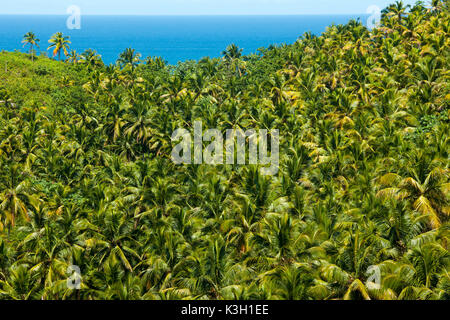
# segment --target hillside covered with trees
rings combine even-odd
[[[70,50],[70,39],[56,33],[49,43],[56,59],[33,54],[39,35],[27,34],[23,42],[30,46],[30,53],[0,52],[0,299],[446,299],[450,299],[450,221],[449,185],[450,21],[448,1],[433,1],[432,8],[419,4],[407,9],[400,1],[384,10],[380,27],[370,31],[358,21],[331,27],[321,36],[305,34],[292,44],[261,49],[255,54],[243,57],[239,48],[231,44],[220,57],[169,65],[160,58],[143,58],[135,51],[127,48],[115,65],[105,65],[93,49],[80,54]],[[276,176],[262,176],[257,165],[176,165],[171,161],[172,133],[178,128],[191,128],[195,120],[203,121],[204,128],[278,129],[280,133],[280,168]],[[81,281],[79,290],[68,287],[72,266],[80,267]]]

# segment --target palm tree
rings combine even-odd
[[[58,55],[58,59],[61,60],[61,52],[62,50],[67,57],[69,49],[69,44],[71,44],[69,36],[64,36],[62,32],[58,32],[53,35],[49,41],[50,45],[47,50],[53,48],[53,57],[57,55]]]
[[[413,176],[403,178],[395,173],[389,173],[381,177],[381,183],[388,185],[393,185],[393,187],[384,188],[377,193],[381,197],[385,197],[397,199],[405,199],[411,202],[413,208],[427,217],[430,221],[430,225],[434,228],[440,227],[442,223],[442,219],[446,219],[450,213],[449,200],[445,193],[446,183],[446,179],[448,176],[447,170],[440,167],[433,168],[437,163],[427,165],[423,156],[417,159],[426,166],[422,172],[417,172],[413,171]]]
[[[39,297],[38,293],[39,289],[39,276],[37,272],[32,270],[25,263],[20,265],[16,265],[11,268],[10,275],[7,281],[0,280],[0,284],[3,290],[0,291],[0,293],[10,299],[26,300],[33,299],[38,299]]]
[[[23,217],[28,220],[27,204],[29,200],[29,195],[27,192],[27,181],[18,182],[18,166],[11,166],[6,180],[7,184],[5,185],[3,190],[0,194],[0,209],[4,216],[5,226],[8,226],[8,230],[9,230],[16,225],[17,217]]]
[[[417,277],[415,281],[415,286],[424,285],[426,289],[431,287],[433,281],[436,281],[437,275],[448,266],[448,264],[450,257],[449,252],[437,244],[431,243],[413,249],[412,251],[408,253],[407,258],[412,264]]]
[[[126,50],[119,55],[118,63],[123,67],[127,65],[131,66],[132,70],[134,70],[139,63],[140,61],[141,54],[136,52],[135,49],[129,48],[126,49]]]
[[[225,51],[221,52],[224,57],[224,59],[230,61],[235,59],[239,59],[242,55],[242,53],[243,49],[240,48],[234,44],[232,44],[228,46]]]
[[[96,51],[91,49],[87,49],[87,50],[83,52],[80,56],[80,63],[84,64],[85,65],[90,69],[95,69],[98,67],[103,65],[103,63],[101,59],[101,57]]]
[[[160,57],[147,57],[145,60],[146,65],[153,69],[159,70],[164,68],[166,66],[167,62]]]
[[[68,56],[67,55],[67,60],[69,63],[76,64],[78,63],[79,56],[77,52],[75,51],[77,50],[71,50]]]
[[[230,67],[231,69],[236,71],[239,76],[241,76],[242,70],[244,66],[244,62],[239,59],[242,57],[242,53],[243,49],[240,48],[234,44],[232,44],[227,47],[225,51],[222,52],[223,58]]]
[[[403,23],[402,22],[402,19],[406,12],[409,7],[410,9],[410,5],[404,5],[403,1],[396,1],[395,4],[390,5],[389,7],[382,11],[385,13],[385,14],[394,16],[399,24]]]
[[[27,33],[26,33],[23,38],[22,43],[24,43],[24,46],[28,44],[29,46],[30,44],[30,51],[29,51],[33,62],[34,58],[34,53],[33,48],[34,46],[39,47],[38,43],[41,41],[35,37],[37,36],[32,32],[31,31]]]

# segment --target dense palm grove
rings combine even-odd
[[[26,34],[24,42],[31,45],[30,54],[0,52],[0,299],[450,299],[449,249],[449,100],[450,24],[448,3],[434,0],[432,8],[419,4],[408,9],[400,1],[384,10],[381,26],[370,32],[358,21],[331,27],[320,37],[305,33],[295,44],[260,49],[257,55],[242,56],[239,47],[229,46],[221,58],[184,62],[172,67],[159,58],[142,59],[133,49],[126,49],[115,65],[105,66],[95,51],[89,50],[80,55],[69,50],[70,40],[58,33],[50,41],[55,56],[65,52],[65,63],[33,54],[39,42],[34,34]],[[172,133],[176,128],[190,128],[194,120],[202,120],[205,128],[259,128],[280,130],[280,170],[276,176],[263,176],[256,165],[176,165],[171,161]],[[66,286],[71,264],[80,267],[82,279],[79,291]],[[379,283],[370,271],[380,270]]]

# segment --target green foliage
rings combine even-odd
[[[330,27],[319,38],[306,33],[294,44],[259,49],[258,55],[242,56],[238,46],[227,47],[222,58],[187,61],[172,67],[159,58],[142,59],[134,49],[126,49],[115,65],[105,66],[96,51],[70,52],[65,63],[41,56],[34,59],[23,53],[0,52],[0,274],[0,299],[449,299],[449,212],[449,61],[449,15],[447,2],[435,1],[432,9],[417,5],[407,10],[400,2],[385,9],[381,27],[370,31],[356,21]],[[258,166],[175,165],[170,158],[172,132],[178,128],[191,128],[195,120],[202,120],[205,128],[263,128],[280,130],[280,171],[274,177],[262,176]],[[70,265],[79,265],[83,276],[80,290],[69,289],[66,282]],[[51,39],[56,55],[68,50],[68,39],[59,34]],[[380,271],[380,282],[374,282],[369,270]]]

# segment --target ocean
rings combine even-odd
[[[350,20],[360,18],[363,23],[367,20],[368,14],[354,15],[254,16],[81,16],[81,29],[67,29],[66,22],[69,16],[20,15],[0,15],[0,50],[14,51],[15,50],[26,51],[21,42],[24,34],[32,30],[41,41],[39,51],[46,51],[48,44],[48,39],[56,32],[62,32],[70,37],[72,43],[70,47],[80,53],[87,49],[92,48],[99,53],[106,64],[114,63],[125,48],[132,47],[141,53],[143,57],[152,56],[160,56],[170,63],[175,64],[180,61],[197,60],[207,56],[212,57],[219,57],[224,49],[230,44],[234,43],[244,49],[244,54],[256,53],[258,48],[267,47],[273,44],[293,43],[303,34],[309,31],[318,36],[325,31],[326,27],[333,24],[344,24]]]

